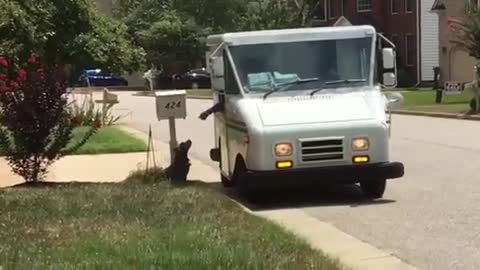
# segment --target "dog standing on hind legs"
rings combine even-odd
[[[181,143],[178,147],[174,149],[174,156],[169,167],[165,171],[167,176],[169,180],[175,183],[184,183],[187,181],[187,177],[191,165],[190,161],[188,157],[188,152],[192,144],[192,140],[188,140]]]

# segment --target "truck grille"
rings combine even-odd
[[[328,161],[335,160],[342,160],[344,157],[344,152],[343,139],[323,139],[321,140],[309,140],[301,141],[301,155],[303,163],[304,162]]]

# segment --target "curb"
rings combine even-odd
[[[263,218],[275,223],[305,241],[318,251],[334,259],[338,259],[341,265],[345,266],[349,269],[360,270],[417,270],[417,268],[403,261],[387,251],[381,250],[338,229],[334,226],[326,222],[323,222],[309,215],[300,209],[285,209],[266,211],[253,211],[243,205],[238,200],[230,199],[236,203],[245,211],[256,216]],[[199,174],[203,174],[201,178],[208,182],[219,182],[217,171],[201,161],[194,158],[190,158],[193,169],[198,168],[197,174],[193,177],[197,179]],[[149,137],[142,132],[124,125],[119,128],[140,139],[145,140]],[[168,144],[158,140],[154,140],[157,150],[164,149],[168,149]]]
[[[454,113],[430,112],[416,111],[409,111],[402,110],[398,111],[392,111],[393,114],[407,115],[418,116],[422,116],[438,118],[444,118],[462,120],[467,120],[480,121],[480,115],[456,114]]]

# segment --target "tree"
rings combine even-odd
[[[457,22],[458,28],[457,26],[456,37],[452,42],[459,47],[464,49],[468,52],[470,56],[474,57],[477,61],[476,65],[477,71],[477,77],[480,77],[480,61],[479,63],[480,55],[480,8],[475,5],[467,5],[465,11],[465,15],[463,20]],[[478,89],[474,89],[475,97],[471,100],[470,105],[471,109],[477,112],[480,112],[480,94]],[[472,68],[472,74],[473,72],[473,67]]]
[[[462,48],[463,48],[469,52],[470,56],[480,59],[480,10],[477,6],[468,5],[465,10],[465,16],[463,20],[457,22],[458,27],[456,33],[456,39],[452,41],[455,45],[457,45]]]
[[[99,128],[100,122],[96,123],[79,142],[67,149],[66,147],[71,138],[73,129],[77,123],[76,119],[72,119],[71,108],[68,103],[62,70],[42,66],[35,56],[31,56],[26,64],[16,65],[22,68],[17,68],[7,58],[0,58],[0,148],[4,154],[13,172],[23,177],[26,182],[33,183],[40,181],[47,172],[49,166],[64,155],[74,152],[86,142]]]
[[[146,30],[141,30],[136,33],[138,39],[140,43],[147,52],[147,60],[159,68],[162,64],[177,63],[192,63],[201,60],[206,49],[204,39],[211,29],[207,28],[203,28],[196,24],[195,20],[191,18],[186,18],[182,16],[175,11],[170,11],[162,14],[158,21],[153,22],[151,26]]]
[[[83,69],[89,67],[96,67],[108,70],[112,72],[119,72],[126,71],[130,72],[138,70],[144,62],[144,51],[132,43],[127,33],[128,28],[121,22],[102,15],[95,7],[93,1],[87,0],[0,0],[0,50],[0,54],[15,60],[25,59],[31,52],[42,56],[47,65],[57,65],[65,69],[70,73],[71,79],[76,79]]]
[[[206,48],[205,40],[207,35],[217,33],[269,29],[300,27],[306,25],[313,9],[315,0],[120,0],[115,16],[122,17],[136,43],[145,49],[148,63],[166,71],[166,76],[179,71],[175,66],[188,67],[198,62],[203,62]]]
[[[240,30],[254,30],[275,29],[288,28],[303,27],[307,25],[312,15],[313,10],[318,1],[314,0],[249,0],[246,5],[247,9],[245,13],[243,14],[241,22],[239,26]]]

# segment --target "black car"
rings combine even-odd
[[[204,67],[199,69],[193,69],[183,74],[177,74],[173,76],[173,86],[178,89],[210,89],[211,87],[210,75]]]

